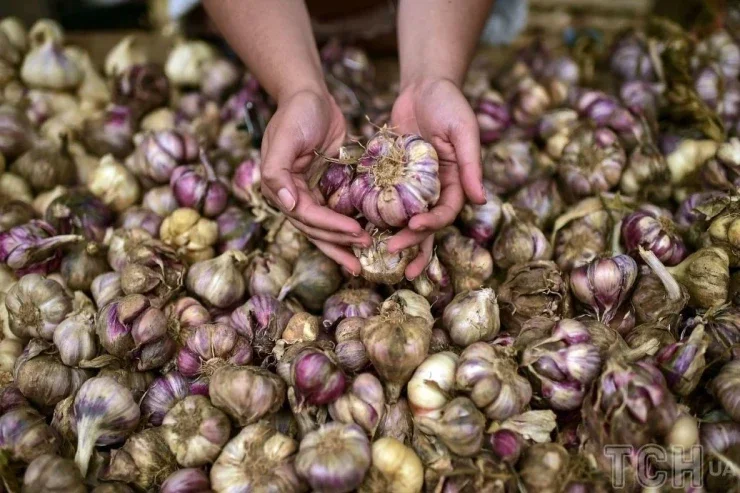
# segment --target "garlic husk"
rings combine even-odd
[[[491,419],[501,421],[519,413],[528,405],[532,396],[532,389],[527,379],[518,374],[517,370],[518,366],[512,348],[501,347],[480,342],[469,346],[461,353],[457,367],[455,378],[456,388],[469,394],[473,402]]]
[[[212,493],[211,486],[208,476],[203,470],[194,468],[186,468],[178,470],[171,474],[167,478],[162,484],[160,488],[160,493]]]
[[[718,374],[712,382],[712,390],[718,401],[727,414],[736,422],[740,418],[740,402],[737,395],[737,379],[740,372],[740,362],[737,360],[733,360],[723,366]]]
[[[177,469],[177,464],[173,455],[164,442],[162,428],[152,428],[136,433],[129,437],[121,448],[111,452],[110,462],[103,472],[102,479],[123,481],[143,490],[149,490],[158,487],[164,479]]]
[[[455,371],[458,360],[458,356],[454,352],[447,351],[429,355],[416,369],[407,386],[407,392],[409,405],[414,417],[428,417],[434,419],[440,418],[442,408],[449,402],[450,396],[454,394],[455,384]]]
[[[686,289],[689,295],[689,305],[700,308],[711,308],[725,303],[728,297],[729,283],[729,256],[724,249],[717,247],[705,247],[690,255],[677,265],[667,269]]]
[[[430,304],[435,315],[441,314],[454,296],[454,288],[447,267],[443,265],[436,254],[432,254],[432,258],[422,274],[412,281],[412,285],[415,291],[426,298]]]
[[[451,339],[456,345],[464,347],[479,341],[490,341],[494,339],[500,330],[499,311],[495,292],[490,287],[461,293],[456,296],[445,309],[443,316],[443,323],[449,334]]]
[[[11,461],[16,461],[28,464],[40,456],[47,454],[56,454],[60,446],[60,440],[53,430],[45,421],[42,415],[32,408],[27,406],[22,406],[11,410],[0,416],[0,451]]]
[[[366,322],[365,318],[349,317],[339,322],[335,328],[335,339],[337,343],[334,350],[339,365],[346,371],[350,373],[357,373],[367,368],[369,364],[369,360],[366,349],[361,340],[361,331]]]
[[[66,52],[58,41],[47,37],[43,42],[32,48],[25,57],[20,70],[21,79],[30,87],[57,90],[69,90],[76,89],[84,78],[84,73],[78,62]]]
[[[97,354],[97,343],[95,335],[95,328],[93,320],[94,314],[87,312],[81,311],[70,315],[55,328],[53,336],[53,340],[55,345],[59,351],[60,358],[65,365],[74,367],[79,365],[83,361],[93,359]]]
[[[190,292],[197,295],[207,304],[219,308],[227,308],[233,306],[242,301],[246,288],[246,282],[242,273],[248,258],[241,252],[232,250],[226,252],[215,258],[198,262],[192,265],[188,271],[185,284]]]
[[[676,343],[662,347],[655,356],[656,360],[664,374],[669,388],[678,395],[685,396],[690,394],[698,384],[706,367],[706,363],[704,355],[710,342],[710,337],[704,333],[704,325],[698,325],[689,336]]]
[[[105,75],[109,77],[117,76],[133,65],[145,64],[149,62],[149,56],[141,38],[134,35],[130,35],[121,39],[108,53],[105,60],[104,69]]]
[[[85,382],[76,395],[74,401],[74,428],[78,438],[75,461],[83,476],[86,476],[90,459],[95,445],[108,445],[122,442],[137,426],[140,416],[140,411],[131,393],[127,388],[108,377],[96,377]]]
[[[73,461],[50,454],[46,454],[38,457],[28,466],[23,478],[23,491],[41,491],[49,493],[86,493],[87,489],[80,474]]]
[[[381,382],[374,376],[368,373],[364,373],[356,376],[347,392],[329,405],[329,413],[334,421],[358,425],[372,438],[385,413],[385,399]]]
[[[382,314],[368,319],[361,331],[361,339],[367,351],[368,357],[385,384],[387,401],[392,404],[397,401],[403,387],[411,377],[415,369],[427,357],[431,334],[431,328],[424,318],[405,315],[400,307],[394,307]]]
[[[283,301],[288,294],[294,295],[307,309],[315,311],[321,310],[327,298],[336,291],[341,282],[341,276],[338,265],[318,250],[311,250],[300,254],[293,267],[293,273],[280,290],[278,300]]]
[[[417,493],[421,491],[424,483],[424,467],[416,452],[402,442],[392,437],[385,437],[372,442],[372,465],[363,483],[357,490],[361,493],[389,492],[394,493]]]
[[[398,289],[383,302],[380,308],[380,314],[391,312],[394,310],[399,309],[404,315],[412,317],[419,317],[426,320],[430,329],[434,324],[434,318],[431,312],[431,307],[428,301],[422,296],[408,289]]]
[[[89,292],[93,280],[100,275],[108,272],[110,268],[107,263],[105,248],[98,243],[94,242],[90,242],[86,244],[73,247],[62,259],[60,268],[60,272],[65,281],[67,288],[74,291],[82,291]]]
[[[307,312],[299,312],[291,317],[281,336],[281,340],[288,344],[305,342],[309,342],[317,340],[320,334],[322,327],[320,318]]]
[[[276,491],[294,493],[307,491],[303,481],[297,476],[294,466],[294,455],[298,448],[298,443],[294,440],[276,430],[265,421],[243,427],[239,434],[229,441],[211,469],[210,475],[212,488],[215,493],[231,493],[235,488],[245,491]]]
[[[75,165],[67,149],[66,136],[60,144],[47,140],[42,140],[15,161],[11,167],[11,170],[27,180],[29,184],[37,193],[50,190],[59,185],[72,185],[76,178]]]
[[[200,86],[203,77],[210,63],[217,59],[217,55],[215,49],[205,42],[197,40],[184,41],[175,46],[169,54],[165,66],[165,72],[169,80],[174,84],[178,86],[195,87]]]
[[[242,336],[251,341],[257,359],[261,360],[271,354],[276,342],[294,314],[287,306],[275,298],[268,295],[257,295],[251,297],[247,302],[234,310],[231,314],[229,320],[230,325]]]
[[[455,227],[448,227],[437,233],[436,238],[438,247],[437,254],[442,262],[449,270],[456,293],[481,287],[493,272],[493,260],[491,254],[484,248],[476,244],[475,239],[464,237]]]
[[[72,309],[72,300],[61,285],[55,281],[44,277],[38,274],[27,274],[11,287],[5,298],[5,305],[8,311],[9,326],[11,331],[19,338],[39,337],[51,341],[55,329]]]
[[[205,383],[214,372],[221,367],[228,364],[235,365],[242,365],[249,364],[252,360],[253,353],[249,339],[239,336],[235,330],[230,325],[223,323],[206,323],[192,330],[185,336],[184,345],[177,354],[177,367],[182,374],[189,378],[197,378]],[[182,341],[184,334],[178,335]]]
[[[285,400],[286,387],[283,381],[276,375],[266,370],[256,367],[230,367],[226,366],[219,369],[210,377],[209,392],[211,400],[215,406],[223,411],[242,426],[251,424],[278,411]]]
[[[196,467],[205,465],[215,461],[229,438],[230,432],[230,425],[228,417],[221,411],[214,407],[206,397],[198,395],[186,397],[172,408],[163,419],[162,430],[165,441],[176,458],[178,465],[185,467]]]
[[[382,297],[377,293],[369,289],[344,289],[336,292],[325,301],[323,309],[323,320],[325,325],[331,327],[343,319],[353,317],[367,318],[376,314],[382,301]]]
[[[267,251],[281,257],[293,265],[302,252],[309,249],[311,245],[305,235],[294,227],[292,223],[285,218],[283,218],[271,228],[266,237],[266,239],[269,244]]]
[[[139,183],[127,168],[115,160],[112,155],[106,155],[101,159],[99,167],[95,169],[92,173],[88,184],[90,191],[102,200],[107,205],[117,212],[122,212],[139,201],[141,191]]]
[[[374,227],[371,222],[365,229],[372,235],[372,245],[366,248],[353,246],[353,252],[360,261],[362,269],[361,276],[371,282],[390,285],[398,283],[404,279],[405,268],[415,258],[418,251],[418,246],[410,247],[395,253],[388,252],[387,242],[391,235],[390,231],[381,231]]]
[[[92,490],[92,493],[134,493],[134,490],[123,482],[102,482]]]
[[[369,468],[371,461],[371,454],[370,443],[364,431],[358,426],[332,422],[307,434],[300,443],[300,447],[295,459],[295,469],[299,476],[306,480],[316,493],[348,493],[360,486]]]
[[[289,278],[293,267],[287,261],[276,255],[265,252],[259,252],[250,260],[248,266],[244,272],[244,276],[247,282],[247,287],[250,295],[265,294],[277,297],[282,287]]]
[[[154,212],[161,217],[165,217],[175,211],[179,206],[170,186],[166,185],[151,188],[143,195],[142,202],[142,206]]]
[[[23,394],[34,403],[43,407],[50,407],[55,405],[63,399],[76,393],[83,383],[93,375],[91,371],[78,368],[71,368],[64,365],[54,353],[50,344],[40,340],[36,339],[29,342],[23,352],[16,361],[13,373],[13,379]]]
[[[549,260],[552,256],[552,248],[545,234],[535,225],[519,219],[511,204],[504,204],[503,209],[505,223],[496,238],[492,249],[492,253],[495,264],[503,269],[507,269],[513,265],[533,260]]]

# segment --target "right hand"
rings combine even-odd
[[[306,176],[317,152],[329,156],[336,155],[345,138],[346,122],[340,110],[331,95],[302,90],[279,102],[277,111],[268,123],[262,143],[261,188],[263,195],[286,215],[293,225],[302,232],[324,253],[355,275],[360,275],[361,264],[348,247],[352,245],[370,246],[372,239],[356,220],[338,213],[322,205],[324,201],[318,190],[309,190]]]

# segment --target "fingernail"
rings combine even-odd
[[[278,198],[283,206],[287,211],[292,211],[295,207],[296,204],[295,199],[291,193],[287,188],[281,188],[277,194]]]

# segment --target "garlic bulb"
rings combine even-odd
[[[177,462],[165,443],[162,436],[163,432],[162,428],[151,428],[132,435],[120,449],[112,451],[109,466],[103,471],[102,479],[125,481],[142,490],[152,490],[159,486],[163,480],[177,469]]]
[[[211,487],[215,493],[232,493],[236,491],[270,491],[292,493],[298,493],[305,490],[302,480],[298,478],[294,466],[294,455],[298,448],[297,442],[276,430],[266,422],[261,422],[244,427],[239,434],[229,441],[211,469]]]
[[[20,338],[27,338],[36,337],[51,340],[55,329],[72,309],[72,300],[61,285],[53,280],[45,278],[38,274],[27,274],[11,287],[5,298],[5,305],[8,311],[9,325],[11,331]]]
[[[407,315],[397,306],[369,319],[361,331],[362,342],[367,350],[368,356],[374,367],[385,383],[387,401],[392,404],[398,400],[403,387],[408,381],[416,368],[427,357],[431,335],[431,328],[424,318]]]
[[[88,52],[78,47],[67,47],[64,52],[75,61],[83,74],[82,80],[77,90],[77,94],[83,102],[91,104],[95,107],[102,107],[110,101],[110,92],[106,82],[97,70]]]
[[[185,259],[191,262],[210,259],[214,256],[213,246],[218,238],[218,227],[216,222],[202,217],[195,210],[187,208],[179,208],[164,219],[160,228],[160,238],[165,244],[177,249]]]
[[[375,440],[372,445],[372,465],[363,484],[359,488],[359,493],[387,492],[392,493],[418,493],[422,491],[424,480],[424,466],[416,453],[397,439],[388,437]]]
[[[443,316],[443,323],[454,343],[464,347],[479,341],[492,341],[500,330],[499,310],[495,292],[490,287],[461,293],[456,296],[445,309]]]
[[[160,488],[160,493],[212,493],[210,481],[207,475],[203,470],[194,468],[184,468],[176,471],[169,476],[162,484]]]
[[[28,35],[26,27],[21,20],[16,17],[5,17],[0,23],[0,31],[2,31],[17,51],[21,53],[25,53],[28,47]]]
[[[215,49],[205,42],[196,40],[190,40],[182,42],[174,47],[170,53],[165,64],[165,72],[170,82],[178,86],[199,86],[204,75],[211,62],[216,60],[217,56]]]
[[[221,411],[214,407],[206,397],[199,395],[187,396],[172,408],[163,419],[162,430],[165,441],[176,458],[178,465],[185,467],[198,467],[214,462],[229,438],[230,432],[230,425],[228,417]]]
[[[86,493],[87,489],[79,472],[73,461],[65,459],[55,455],[50,454],[46,454],[38,457],[29,465],[24,475],[23,482],[23,492],[31,492],[35,491],[49,493]]]
[[[394,253],[388,251],[387,243],[391,235],[390,231],[381,231],[374,227],[372,223],[368,223],[365,229],[373,236],[372,245],[366,248],[352,246],[353,252],[360,262],[362,269],[361,275],[370,282],[390,285],[398,283],[403,280],[406,267],[415,258],[418,251],[417,245]]]
[[[94,314],[84,311],[80,311],[69,316],[56,327],[54,331],[53,338],[54,343],[59,351],[60,358],[65,365],[70,366],[77,366],[83,361],[93,359],[97,354],[97,343],[95,333],[95,328],[93,320]]]
[[[293,273],[283,286],[277,299],[283,301],[288,294],[292,294],[309,310],[320,310],[327,298],[335,292],[341,283],[341,276],[338,265],[319,250],[309,250],[301,254],[296,261],[293,268]]]
[[[285,383],[275,374],[257,367],[234,367],[224,366],[216,371],[211,377],[209,385],[209,393],[213,405],[222,410],[242,426],[254,423],[262,418],[279,410],[285,400],[286,388]]]
[[[139,65],[149,63],[149,57],[146,48],[142,39],[134,35],[129,35],[120,40],[117,45],[112,48],[106,57],[104,67],[105,76],[112,77],[120,74],[133,65]]]
[[[140,411],[130,391],[125,387],[108,377],[97,377],[85,382],[75,397],[74,402],[74,427],[78,438],[75,461],[82,474],[86,476],[90,459],[95,445],[108,445],[121,442],[133,431],[139,422]]]
[[[0,416],[0,451],[8,460],[26,463],[30,463],[40,456],[47,454],[56,454],[60,446],[60,441],[58,437],[40,414],[32,408],[27,406],[22,406],[11,410]]]
[[[357,376],[347,392],[329,405],[329,412],[333,420],[349,424],[356,424],[363,428],[370,437],[374,436],[375,431],[382,420],[385,412],[385,401],[382,384],[376,377],[368,373],[364,373]]]
[[[247,262],[247,257],[240,251],[230,250],[215,258],[198,262],[191,266],[186,277],[186,286],[190,292],[197,295],[208,305],[220,308],[227,308],[241,302],[246,290],[246,282],[242,272]]]
[[[76,177],[75,164],[68,151],[67,138],[63,137],[60,143],[50,140],[41,140],[28,151],[18,158],[11,166],[11,171],[24,178],[35,192],[40,192],[51,190],[60,185],[72,185]]]
[[[426,416],[436,420],[441,414],[441,410],[449,400],[449,395],[454,395],[455,385],[455,373],[458,360],[458,356],[450,351],[446,351],[429,355],[418,367],[409,381],[407,387],[408,401],[414,417]]]
[[[68,90],[77,88],[83,79],[84,74],[77,61],[66,52],[59,41],[47,37],[29,51],[24,60],[20,70],[21,79],[30,87],[57,90]]]
[[[420,430],[428,434],[436,435],[454,454],[467,457],[475,455],[481,450],[483,442],[483,435],[485,430],[486,418],[477,408],[475,404],[467,397],[457,397],[448,403],[441,409],[439,418],[435,419],[427,416],[417,418],[416,423]]]
[[[297,474],[305,479],[316,493],[349,493],[361,484],[370,465],[371,459],[370,443],[365,433],[359,426],[333,422],[325,425],[318,429],[307,434],[300,443],[300,448],[295,459],[295,466]]]
[[[121,213],[139,201],[141,191],[140,186],[134,175],[124,166],[115,160],[112,155],[106,155],[100,160],[100,164],[91,174],[88,184],[90,191],[115,211]]]

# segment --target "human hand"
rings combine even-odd
[[[323,198],[317,190],[308,190],[307,175],[317,152],[328,155],[335,154],[344,140],[346,127],[344,117],[331,96],[308,91],[300,91],[279,102],[277,111],[268,123],[262,143],[261,188],[263,195],[286,215],[293,225],[302,232],[325,254],[357,276],[362,270],[359,261],[346,247],[350,245],[370,246],[372,240],[356,220],[337,213],[323,205]]]
[[[441,193],[437,204],[427,212],[412,217],[407,227],[392,237],[388,242],[389,251],[395,252],[413,245],[420,245],[420,253],[406,268],[405,274],[408,279],[413,279],[422,273],[431,258],[435,232],[453,223],[464,204],[465,198],[476,204],[482,204],[486,202],[482,181],[479,134],[478,124],[472,109],[461,91],[452,81],[445,79],[432,79],[410,84],[402,91],[393,107],[391,119],[397,133],[416,133],[432,144],[437,151],[439,159],[439,175],[441,183]]]

